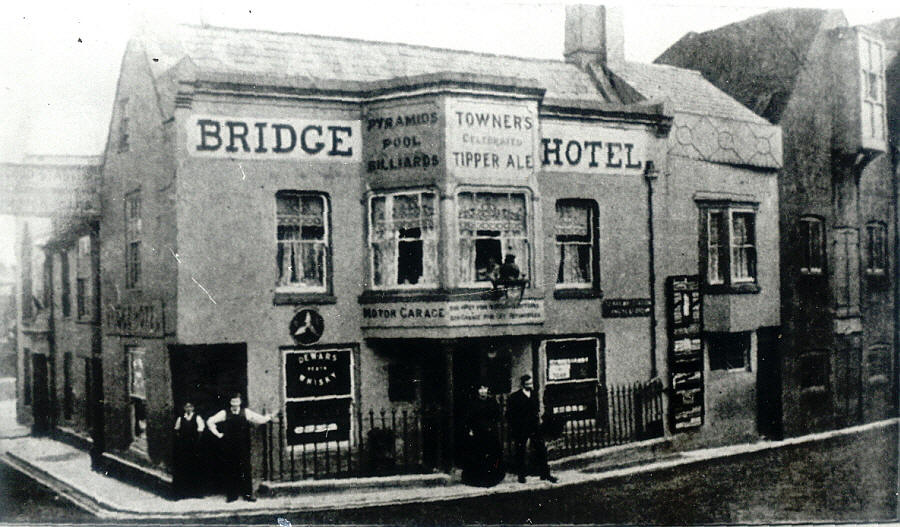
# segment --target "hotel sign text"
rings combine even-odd
[[[596,174],[640,174],[644,170],[647,159],[648,136],[649,132],[578,124],[566,124],[554,122],[543,122],[539,156],[542,169],[546,172],[578,172]]]

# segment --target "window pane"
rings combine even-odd
[[[754,216],[752,213],[740,212],[735,212],[732,216],[733,227],[732,232],[732,277],[736,279],[747,279],[755,277],[755,261]]]
[[[725,278],[723,266],[725,261],[724,254],[724,223],[723,219],[724,215],[722,211],[708,211],[708,250],[707,279],[709,283],[723,283]]]
[[[748,369],[749,365],[750,335],[749,331],[739,333],[707,333],[707,339],[710,369],[717,370]]]
[[[497,267],[501,265],[508,256],[512,255],[521,272],[527,272],[530,254],[528,246],[526,222],[526,198],[524,194],[490,193],[480,193],[474,194],[465,192],[458,195],[459,260],[459,276],[461,284],[488,281],[496,274]]]
[[[277,224],[277,249],[276,258],[277,278],[276,282],[277,286],[297,287],[314,291],[324,291],[327,262],[327,222],[325,196],[284,191],[276,194]]]

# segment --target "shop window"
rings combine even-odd
[[[565,421],[598,419],[597,402],[598,392],[602,387],[600,356],[600,339],[593,337],[543,341],[543,346],[546,359],[546,374],[547,384],[545,392],[545,401],[548,411]]]
[[[756,214],[753,208],[725,206],[713,206],[701,205],[701,238],[700,266],[706,285],[726,289],[722,292],[756,291],[757,265],[755,218]]]
[[[30,348],[23,348],[23,401],[26,406],[30,406],[32,403],[32,385],[33,381],[32,366],[32,354]]]
[[[474,285],[480,282],[490,282],[498,278],[499,266],[506,261],[508,255],[513,256],[521,273],[520,278],[528,275],[530,255],[527,226],[527,215],[526,194],[520,193],[460,192],[458,196],[459,260],[458,270],[460,284]]]
[[[285,383],[285,413],[287,421],[286,443],[293,446],[300,445],[315,448],[321,443],[349,441],[351,429],[352,381],[351,351],[347,349],[332,349],[328,350],[289,350],[284,353]]]
[[[65,352],[63,358],[63,416],[66,421],[71,420],[73,416],[74,407],[73,378],[73,354],[70,352]]]
[[[59,253],[61,265],[60,268],[61,292],[61,307],[63,317],[69,317],[71,314],[71,273],[69,257],[69,252],[64,250]]]
[[[329,247],[329,214],[327,197],[321,194],[281,191],[276,194],[277,237],[277,286],[280,291],[325,292],[327,287],[330,254]]]
[[[815,217],[803,217],[800,221],[800,250],[802,251],[801,258],[801,273],[809,275],[820,275],[823,273],[825,257],[824,246],[825,248],[824,237],[823,221]]]
[[[78,241],[76,257],[76,315],[79,320],[89,319],[91,315],[91,295],[90,286],[92,278],[91,273],[91,249],[90,236],[81,236]]]
[[[147,425],[146,390],[145,363],[145,351],[142,347],[130,346],[125,349],[128,360],[128,374],[129,402],[132,440],[132,447],[145,453],[147,449],[147,439],[146,435]]]
[[[585,200],[561,200],[556,203],[556,217],[555,226],[557,274],[556,289],[581,288],[591,288],[598,285],[597,274],[597,266],[596,207],[594,202]]]
[[[750,352],[751,336],[750,332],[741,332],[739,333],[707,333],[706,339],[709,358],[710,370],[750,371]]]
[[[436,204],[436,194],[426,191],[416,191],[373,196],[370,201],[370,217],[369,236],[371,273],[373,286],[377,288],[416,287],[436,286],[438,279],[438,240]]]
[[[415,369],[412,365],[405,363],[393,363],[388,366],[388,393],[390,402],[411,402],[416,400],[416,382]]]
[[[798,361],[798,374],[799,386],[802,391],[823,391],[827,388],[829,375],[829,354],[825,351],[812,351],[801,354]]]
[[[867,242],[865,259],[866,263],[866,275],[881,276],[886,275],[887,263],[887,229],[886,224],[879,222],[869,222],[866,226],[866,238]]]
[[[142,229],[141,212],[142,204],[140,191],[134,191],[125,196],[125,222],[126,260],[125,264],[126,278],[126,288],[132,288],[139,287],[141,275],[141,249]]]

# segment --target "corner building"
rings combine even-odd
[[[516,389],[520,375],[533,374],[546,411],[566,422],[597,418],[609,385],[670,384],[675,347],[697,360],[678,378],[680,405],[663,424],[662,413],[674,407],[666,398],[654,428],[719,443],[754,433],[757,332],[778,323],[776,170],[780,164],[780,132],[689,71],[649,67],[648,71],[700,84],[725,118],[695,114],[674,84],[666,93],[648,93],[655,83],[615,76],[615,66],[630,71],[620,55],[621,31],[603,8],[580,8],[568,15],[600,32],[567,25],[568,61],[525,59],[406,45],[211,27],[179,27],[173,35],[134,39],[124,57],[104,170],[101,269],[107,448],[142,464],[168,463],[172,416],[188,398],[207,416],[223,406],[230,391],[243,392],[251,408],[282,414],[276,437],[260,438],[253,455],[263,478],[274,456],[359,446],[377,421],[400,437],[407,415],[422,416],[416,437],[403,433],[397,451],[419,449],[425,467],[446,467],[458,462],[459,429],[468,401],[480,383],[499,396]],[[737,124],[750,141],[737,140],[734,152],[754,144],[746,159],[709,157],[689,148],[721,133],[720,129],[673,139],[682,119]],[[753,285],[747,291],[721,290],[704,297],[699,270],[710,248],[732,265],[731,275]],[[722,358],[703,355],[701,297],[717,332],[746,335],[721,372]],[[512,255],[522,276],[497,287],[495,268]],[[666,322],[674,308],[682,334]]]

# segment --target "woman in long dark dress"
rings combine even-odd
[[[475,486],[488,487],[496,485],[505,478],[505,467],[503,461],[502,443],[499,435],[502,412],[496,400],[490,396],[486,386],[480,386],[478,390],[478,397],[471,404],[466,421],[466,430],[467,454],[462,477],[464,483]]]
[[[183,409],[183,414],[177,418],[174,427],[173,486],[176,498],[194,497],[198,495],[200,490],[199,474],[200,472],[198,447],[201,435],[205,427],[204,422],[194,411],[194,405],[190,402],[185,402]]]

